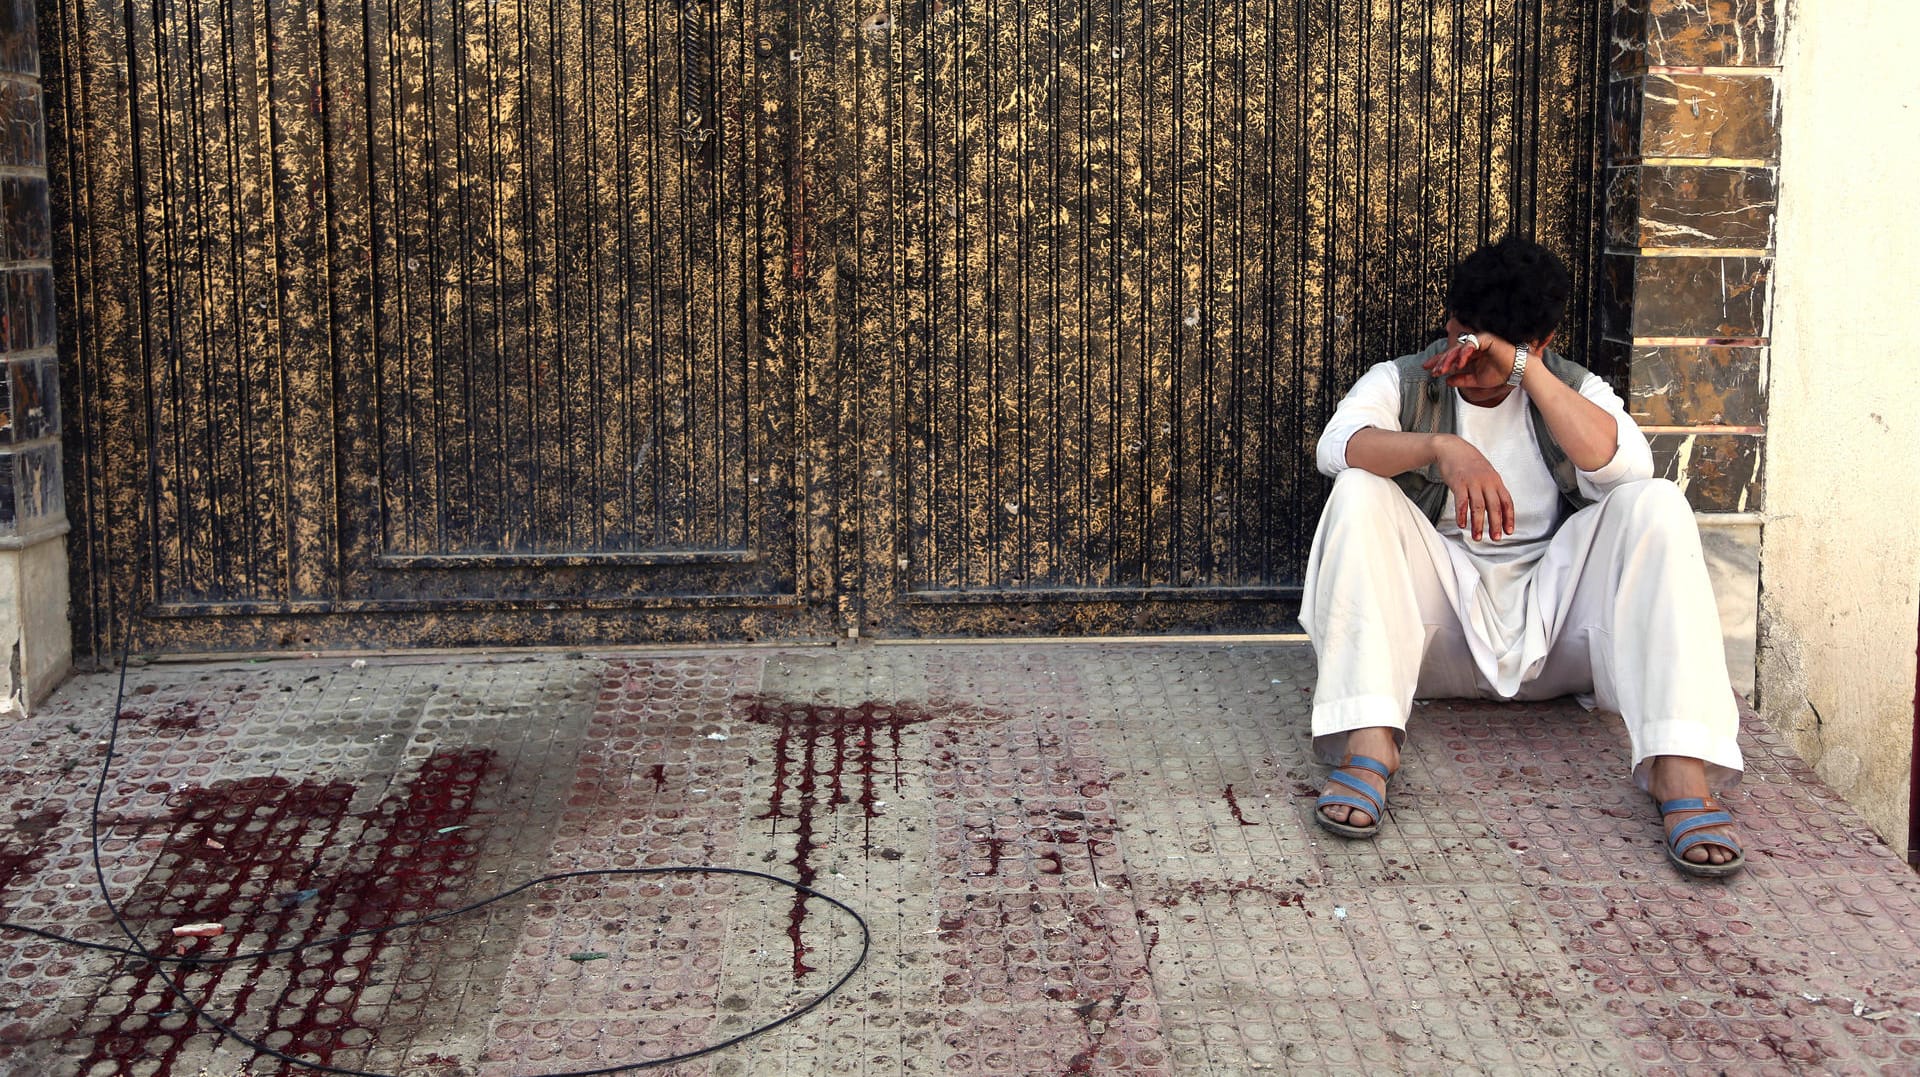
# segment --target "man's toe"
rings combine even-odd
[[[1735,855],[1731,847],[1722,843],[1720,839],[1731,837],[1725,830],[1717,829],[1707,831],[1708,840],[1697,843],[1682,854],[1683,858],[1693,863],[1718,865],[1731,862]]]
[[[1333,822],[1358,827],[1365,827],[1371,824],[1372,820],[1369,814],[1360,809],[1341,804],[1332,804],[1321,808],[1324,815]]]

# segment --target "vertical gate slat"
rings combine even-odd
[[[725,218],[720,232],[722,244],[716,262],[721,274],[717,303],[725,319],[711,375],[720,437],[713,448],[711,480],[721,492],[713,541],[721,547],[744,547],[749,543],[748,500],[755,482],[765,482],[763,461],[754,460],[751,450],[750,367],[753,285],[757,257],[753,216],[757,202],[750,177],[754,128],[760,103],[754,92],[756,37],[745,0],[725,0],[717,5],[721,43],[717,53],[715,74],[718,135],[715,175],[724,192],[719,211]],[[725,470],[728,461],[739,461],[740,475],[731,480],[739,488],[731,489]]]
[[[942,495],[955,487],[959,444],[949,412],[960,390],[943,371],[942,357],[958,354],[960,346],[960,304],[957,300],[958,246],[954,241],[960,185],[955,155],[958,138],[940,134],[957,131],[953,119],[958,106],[960,77],[957,61],[962,13],[951,9],[930,23],[925,35],[926,60],[922,107],[917,118],[927,150],[918,179],[929,191],[926,218],[926,292],[928,312],[919,340],[921,361],[907,368],[916,390],[909,398],[913,412],[906,421],[923,423],[927,445],[923,469],[910,480],[910,489],[921,496],[914,506],[912,532],[920,541],[908,549],[915,578],[954,579],[957,574],[958,539],[949,535],[957,526]]]
[[[1171,56],[1171,21],[1144,5],[1126,7],[1118,35],[1121,53],[1115,61],[1117,89],[1112,234],[1106,316],[1114,329],[1109,356],[1110,462],[1112,478],[1113,586],[1144,587],[1151,583],[1149,538],[1162,455],[1152,431],[1153,382],[1159,371],[1156,362],[1176,295],[1168,272],[1172,241],[1169,206],[1150,192],[1176,190],[1168,160],[1171,104],[1165,76]]]
[[[1033,80],[1019,43],[1018,5],[983,5],[983,89],[978,102],[983,124],[980,174],[984,183],[980,215],[970,221],[979,233],[980,273],[974,293],[984,299],[983,345],[986,389],[979,442],[982,484],[976,495],[982,530],[972,538],[981,563],[977,578],[986,587],[1006,587],[1021,557],[1019,509],[1024,500],[1020,469],[1024,448],[1021,432],[1021,392],[1025,359],[1019,345],[1026,222],[1019,195],[1023,127],[1016,95]]]
[[[661,439],[664,426],[661,405],[664,294],[656,282],[662,271],[661,262],[672,253],[662,246],[659,206],[659,111],[662,106],[658,80],[656,48],[665,30],[659,20],[662,4],[631,4],[622,8],[641,44],[630,44],[622,51],[624,58],[621,148],[631,240],[629,257],[620,271],[627,307],[622,313],[627,326],[621,388],[625,458],[630,475],[624,485],[629,532],[636,543],[655,542],[664,531],[662,499],[666,462]]]
[[[590,357],[592,321],[591,275],[595,268],[592,231],[593,165],[589,135],[592,111],[583,94],[586,25],[582,5],[564,0],[550,0],[535,36],[544,33],[545,77],[552,91],[538,136],[543,142],[553,195],[550,258],[544,263],[539,287],[552,297],[546,316],[554,324],[550,347],[536,351],[535,436],[527,461],[532,477],[536,510],[529,546],[535,550],[580,548],[581,540],[577,493],[570,485],[580,466],[588,407],[581,372]],[[661,287],[662,303],[677,309],[680,297],[676,288]],[[670,85],[671,72],[659,72],[659,82],[644,88],[650,99],[658,96],[660,83]],[[650,35],[649,44],[658,47],[670,26]],[[663,237],[667,250],[676,250],[677,234]],[[667,337],[677,344],[679,324]],[[670,158],[662,170],[671,175]]]
[[[775,0],[742,0],[748,11],[742,23],[754,33],[742,127],[752,132],[743,166],[742,198],[748,224],[743,296],[748,318],[743,404],[749,475],[741,511],[748,522],[797,505],[800,511],[796,527],[767,536],[786,545],[767,548],[768,561],[790,574],[790,584],[815,594],[827,593],[815,552],[821,548],[814,534],[817,517],[803,493],[800,466],[792,447],[807,443],[805,388],[797,355],[798,339],[793,262],[795,197],[792,147],[795,129],[793,67],[788,58],[795,44],[795,28],[785,6]]]
[[[895,66],[886,90],[891,120],[887,137],[888,187],[894,206],[893,230],[898,246],[893,265],[897,324],[885,328],[898,343],[888,404],[895,455],[888,461],[894,505],[888,533],[893,539],[879,544],[867,560],[877,574],[867,579],[865,601],[910,589],[925,570],[931,528],[928,488],[940,439],[927,420],[931,385],[927,376],[935,351],[935,289],[941,276],[936,242],[941,196],[929,134],[940,79],[932,9],[902,13],[890,52]]]
[[[269,377],[272,383],[271,421],[276,433],[272,456],[266,462],[276,474],[272,516],[283,536],[284,593],[297,600],[324,599],[332,594],[338,566],[332,496],[334,469],[333,335],[329,247],[330,188],[325,125],[330,102],[325,80],[322,11],[316,4],[293,6],[275,32],[270,84],[272,155],[268,177],[276,235],[270,274],[264,282],[279,310]],[[318,511],[297,511],[300,504],[313,504]]]
[[[893,579],[891,555],[897,519],[898,430],[893,397],[898,371],[907,360],[898,305],[904,287],[898,260],[907,254],[905,237],[897,230],[901,210],[892,150],[896,145],[898,62],[888,13],[876,17],[848,8],[834,12],[841,19],[854,21],[851,35],[836,25],[837,35],[847,42],[844,73],[834,78],[843,89],[844,126],[851,132],[843,194],[848,200],[850,278],[841,285],[847,314],[838,319],[853,423],[847,430],[869,430],[866,440],[857,438],[840,514],[847,518],[857,541],[849,552],[863,581]]]
[[[1047,245],[1040,264],[1044,288],[1044,325],[1038,339],[1050,354],[1052,410],[1047,414],[1052,487],[1042,494],[1048,498],[1048,560],[1037,579],[1085,578],[1093,549],[1086,525],[1090,515],[1089,455],[1085,430],[1088,418],[1087,343],[1083,283],[1086,252],[1088,130],[1093,79],[1090,63],[1095,12],[1083,5],[1065,11],[1050,39],[1049,59],[1054,75],[1053,92],[1048,95],[1045,182],[1034,187],[1046,220]]]
[[[229,565],[230,578],[238,577],[249,595],[283,595],[291,573],[285,560],[290,530],[282,508],[287,497],[288,451],[281,407],[282,380],[286,363],[283,332],[289,312],[281,291],[281,207],[276,172],[282,150],[273,116],[277,55],[266,11],[236,4],[228,10],[237,22],[235,47],[248,53],[250,80],[234,105],[244,137],[237,140],[241,216],[245,237],[235,305],[240,313],[233,369],[242,437],[237,446],[236,496],[232,500],[233,530],[239,532],[239,564]]]
[[[1203,506],[1207,481],[1202,437],[1211,421],[1209,363],[1215,272],[1219,267],[1214,259],[1216,156],[1212,139],[1214,7],[1210,2],[1185,4],[1171,22],[1173,55],[1167,81],[1170,108],[1169,155],[1169,303],[1161,320],[1166,329],[1165,373],[1148,398],[1163,410],[1147,436],[1163,452],[1165,474],[1161,510],[1155,514],[1147,542],[1159,567],[1146,573],[1148,584],[1175,588],[1201,579],[1199,560],[1207,544]]]
[[[497,450],[501,425],[498,385],[502,325],[497,250],[500,234],[492,151],[493,127],[500,104],[493,91],[491,73],[497,62],[491,43],[491,26],[496,8],[484,0],[465,0],[453,7],[453,18],[445,34],[454,112],[446,127],[455,167],[448,183],[454,208],[454,227],[445,233],[452,263],[445,279],[446,293],[458,314],[452,319],[452,339],[464,343],[464,361],[458,364],[460,410],[464,418],[464,487],[470,502],[464,541],[469,549],[509,549],[503,518],[505,507]]]

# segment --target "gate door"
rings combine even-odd
[[[904,5],[871,17],[855,2],[814,26],[806,57],[831,60],[819,106],[845,102],[831,159],[843,162],[856,282],[842,330],[857,346],[864,416],[868,466],[861,472],[868,631],[899,634],[1057,632],[1290,627],[1324,484],[1313,465],[1313,440],[1342,392],[1370,364],[1424,346],[1437,331],[1448,268],[1481,241],[1517,229],[1555,244],[1578,273],[1576,295],[1592,294],[1599,19],[1588,0],[1257,0],[961,2]],[[1560,346],[1581,355],[1591,319],[1577,301]]]
[[[701,4],[384,0],[125,5],[72,0],[60,12],[61,57],[48,89],[65,118],[65,206],[72,218],[67,354],[78,357],[83,528],[75,543],[77,612],[91,611],[81,642],[107,648],[129,607],[142,645],[200,648],[438,642],[582,642],[827,633],[832,574],[815,558],[802,517],[803,486],[826,487],[801,458],[807,387],[790,311],[792,132],[760,104],[788,95],[789,61],[762,44],[776,31]]]

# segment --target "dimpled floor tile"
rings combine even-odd
[[[1920,881],[1774,736],[1745,715],[1746,782],[1725,795],[1749,849],[1749,870],[1729,881],[1686,880],[1666,863],[1653,803],[1633,786],[1619,720],[1560,701],[1541,704],[1419,703],[1379,839],[1350,843],[1313,826],[1312,803],[1326,779],[1307,734],[1313,655],[1299,644],[1124,643],[711,649],[583,656],[434,656],[145,666],[131,671],[99,833],[111,891],[144,942],[170,951],[175,924],[218,921],[226,934],[184,944],[207,955],[297,942],[452,907],[544,872],[629,870],[544,884],[459,919],[229,967],[182,971],[188,994],[250,1035],[320,1062],[425,1077],[523,1077],[649,1060],[723,1043],[813,1003],[860,959],[861,932],[829,903],[760,878],[660,869],[736,866],[800,882],[857,907],[872,934],[865,963],[842,990],[802,1017],[746,1042],[653,1071],[674,1074],[1510,1074],[1909,1073],[1920,1071]],[[299,1073],[221,1037],[139,962],[0,932],[0,1072],[27,1076]],[[83,675],[33,715],[9,718],[0,781],[0,906],[6,917],[108,942],[118,936],[92,881],[90,815],[114,678]]]

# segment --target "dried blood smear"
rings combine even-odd
[[[170,813],[158,819],[115,821],[116,837],[163,829],[166,840],[151,872],[122,907],[130,922],[144,927],[156,950],[174,922],[215,921],[236,926],[194,952],[209,956],[310,941],[349,930],[376,926],[440,910],[439,898],[469,876],[483,831],[474,812],[475,792],[497,769],[492,750],[472,749],[435,753],[405,787],[363,814],[348,813],[356,787],[349,783],[252,778],[181,791],[169,799]],[[410,979],[415,931],[374,936],[357,945],[333,946],[196,973],[174,967],[192,997],[217,1017],[290,1054],[327,1065],[343,1050],[352,1062],[380,1033],[355,1019],[361,992],[377,981],[387,986]],[[126,960],[105,981],[129,985],[94,999],[78,1023],[106,1019],[78,1073],[169,1072],[191,1036],[204,1031],[149,966]],[[317,890],[311,902],[285,902],[280,895]],[[95,1071],[105,1061],[118,1068]]]

